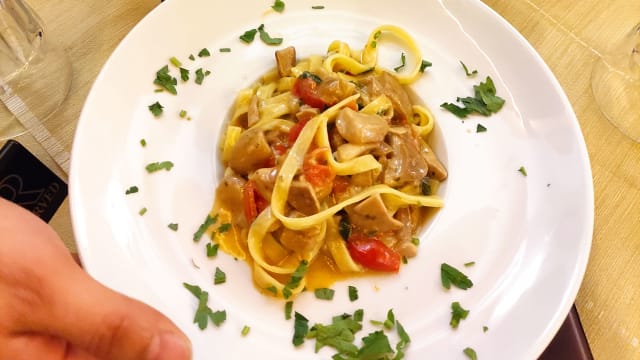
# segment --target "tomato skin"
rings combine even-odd
[[[309,122],[310,119],[302,119],[304,120],[299,120],[290,130],[288,136],[288,141],[290,148],[295,143],[305,125]]]
[[[312,107],[321,109],[325,107],[325,103],[320,97],[317,90],[317,85],[316,81],[309,77],[304,78],[302,77],[298,77],[295,82],[292,91],[294,95],[298,97],[306,104]]]
[[[262,212],[269,204],[267,200],[262,197],[256,190],[255,184],[251,179],[245,183],[243,190],[243,198],[244,212],[247,223],[250,224],[254,221],[258,214]]]
[[[400,266],[401,258],[399,254],[387,246],[381,241],[375,237],[368,237],[360,232],[352,235],[347,242],[347,248],[353,260],[366,268],[377,271],[388,272],[398,272]]]

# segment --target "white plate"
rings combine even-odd
[[[333,315],[364,308],[366,319],[383,319],[391,307],[412,338],[407,359],[464,359],[462,348],[473,347],[481,359],[534,359],[543,351],[565,318],[577,292],[588,260],[593,223],[593,194],[588,156],[575,115],[555,78],[534,50],[511,26],[478,0],[409,1],[401,5],[391,1],[287,1],[284,14],[269,11],[271,1],[243,0],[216,2],[205,0],[182,0],[164,2],[140,23],[119,46],[101,72],[87,100],[77,129],[72,158],[70,193],[74,228],[80,253],[88,272],[106,285],[158,308],[188,334],[194,344],[195,358],[250,359],[258,355],[264,359],[329,358],[332,352],[325,348],[315,357],[311,341],[296,350],[291,343],[294,322],[284,320],[282,302],[260,295],[253,287],[247,265],[222,254],[212,261],[205,257],[204,240],[195,244],[190,239],[213,203],[214,190],[222,171],[217,151],[220,132],[237,92],[274,65],[272,48],[258,40],[247,46],[237,39],[244,31],[264,23],[271,35],[285,38],[282,46],[295,45],[300,56],[324,52],[331,40],[342,39],[359,49],[374,26],[385,23],[400,25],[415,37],[425,57],[434,64],[413,88],[437,116],[436,144],[451,173],[442,192],[446,205],[422,233],[419,255],[393,277],[359,279],[336,284],[336,300],[322,302],[307,293],[295,301],[295,308],[313,322],[328,322]],[[472,94],[472,86],[488,75],[494,79],[499,95],[507,100],[505,107],[491,118],[473,117],[463,122],[438,107],[440,103]],[[153,92],[155,72],[175,55],[193,70],[201,66],[212,71],[201,87],[192,83],[180,86],[178,96]],[[181,286],[183,282],[198,284],[210,293],[210,307],[227,310],[228,320],[220,327],[200,331],[192,322],[197,300]],[[467,291],[441,289],[438,268],[443,261],[464,270],[476,285]],[[451,301],[458,301],[471,312],[456,331],[449,327]],[[171,159],[176,165],[170,172],[147,174],[145,164]],[[213,287],[212,274],[217,265],[227,273],[228,283]],[[160,120],[152,117],[147,106],[158,100],[166,107]],[[351,283],[360,289],[360,300],[350,304],[345,291]],[[186,59],[205,46],[213,52],[211,58]],[[469,80],[460,68],[460,59],[480,74]],[[177,113],[185,108],[193,120],[180,120]],[[125,190],[135,184],[141,192],[125,196]],[[389,62],[399,61],[399,50],[387,55]],[[487,127],[487,133],[475,133],[478,122]],[[252,329],[246,338],[239,333],[246,324]],[[168,223],[179,223],[178,232],[166,228]],[[523,165],[529,174],[525,177],[516,170]],[[218,53],[223,46],[232,48],[231,53]],[[149,209],[144,216],[137,215],[142,206]],[[312,10],[311,5],[325,5],[324,10]],[[462,267],[467,261],[476,261],[474,267]],[[144,149],[138,141],[143,138],[149,143]],[[367,325],[359,339],[373,328]]]

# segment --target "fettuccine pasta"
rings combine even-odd
[[[275,296],[288,298],[307,288],[324,286],[336,279],[362,272],[398,272],[402,257],[410,258],[417,254],[415,236],[425,217],[426,209],[442,207],[443,202],[435,193],[440,182],[446,179],[447,171],[426,140],[436,123],[428,107],[413,103],[403,85],[413,83],[422,73],[420,51],[413,39],[403,29],[390,25],[383,25],[373,30],[362,50],[353,52],[347,43],[335,41],[329,45],[327,55],[297,60],[293,46],[276,52],[276,69],[266,74],[253,85],[239,93],[221,146],[222,156],[226,171],[217,191],[213,212],[222,214],[233,229],[215,236],[222,249],[251,264],[255,286]],[[386,36],[394,36],[402,41],[416,63],[410,64],[400,75],[386,71],[377,64],[378,50]]]

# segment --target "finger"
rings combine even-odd
[[[2,241],[0,258],[0,292],[9,291],[13,295],[4,300],[0,295],[0,313],[4,308],[13,310],[0,314],[0,325],[5,320],[10,324],[19,324],[13,333],[42,333],[66,339],[74,345],[99,358],[124,360],[135,359],[190,359],[190,343],[181,331],[167,318],[147,305],[112,291],[94,280],[78,267],[61,241],[49,226],[25,210],[0,199],[0,213],[4,214],[0,222],[0,232],[4,238],[15,238],[19,241]]]
[[[25,360],[39,359],[56,360],[99,360],[99,359],[78,348],[73,347],[67,342],[59,338],[45,335],[27,334],[24,334],[12,337],[7,341],[0,344],[0,359]]]

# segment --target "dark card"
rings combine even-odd
[[[14,140],[8,140],[0,150],[0,196],[20,205],[48,222],[67,196],[67,184],[48,168],[22,145]]]

